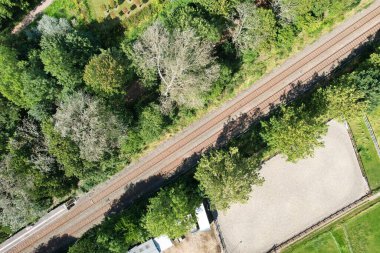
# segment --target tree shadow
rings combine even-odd
[[[77,239],[77,238],[65,234],[61,236],[55,236],[50,239],[47,243],[40,244],[36,249],[35,247],[34,253],[65,253],[71,245],[73,245]]]

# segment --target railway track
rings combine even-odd
[[[346,56],[355,48],[380,29],[380,4],[377,0],[370,9],[348,25],[339,27],[340,31],[330,38],[327,36],[323,42],[314,47],[309,47],[303,56],[293,58],[287,66],[274,71],[267,77],[258,82],[252,87],[242,93],[222,107],[216,110],[198,122],[192,125],[176,136],[136,163],[119,173],[105,184],[95,188],[95,190],[79,199],[77,205],[53,223],[37,232],[27,235],[24,239],[0,252],[32,252],[36,246],[54,236],[66,234],[74,236],[79,236],[94,224],[102,220],[106,212],[110,209],[111,201],[121,196],[126,186],[132,182],[136,182],[156,174],[166,174],[174,172],[185,158],[214,144],[222,132],[223,128],[229,117],[235,117],[242,113],[246,113],[251,116],[258,110],[265,114],[269,111],[271,105],[281,103],[281,97],[292,89],[292,84],[298,82],[306,82],[314,77],[315,73],[328,73],[333,65]]]

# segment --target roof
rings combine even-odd
[[[173,246],[173,244],[169,237],[165,235],[161,235],[161,236],[154,238],[154,242],[156,242],[156,244],[157,244],[160,251],[163,251]]]
[[[157,248],[157,247],[152,239],[151,239],[146,242],[134,247],[130,250],[129,249],[128,253],[160,253],[160,252]]]
[[[203,202],[196,210],[196,215],[199,228],[198,232],[199,231],[209,231],[210,229],[210,225],[205,208],[203,204]]]

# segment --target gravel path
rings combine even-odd
[[[325,147],[317,149],[314,157],[302,160],[294,164],[286,161],[280,156],[276,156],[265,163],[261,172],[266,181],[262,187],[254,187],[249,201],[245,204],[234,204],[227,212],[219,214],[219,223],[229,252],[233,252],[234,247],[239,253],[259,253],[268,251],[274,245],[282,242],[367,194],[369,190],[367,183],[363,177],[357,160],[348,133],[343,124],[332,121],[329,125],[328,135],[324,137]]]
[[[12,31],[12,34],[15,34],[19,32],[25,28],[27,26],[34,21],[37,16],[41,13],[48,7],[52,4],[54,0],[45,0],[38,6],[34,9],[28,14],[24,18],[20,23],[16,25]]]

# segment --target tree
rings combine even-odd
[[[210,200],[212,207],[219,210],[225,210],[229,208],[231,204],[238,202],[244,203],[248,200],[252,185],[260,185],[264,181],[259,175],[259,161],[254,158],[244,158],[240,156],[238,148],[232,146],[228,151],[222,150],[213,151],[208,155],[203,155],[199,163],[198,163],[194,177],[199,181],[199,187]]]
[[[138,130],[142,140],[146,143],[148,143],[154,140],[159,137],[163,130],[164,126],[164,120],[163,116],[159,110],[158,106],[154,104],[151,104],[143,109],[140,115],[139,120],[139,126]]]
[[[81,158],[91,162],[99,161],[106,152],[110,152],[119,146],[118,139],[122,133],[122,128],[117,117],[110,112],[100,100],[91,97],[81,92],[77,92],[70,96],[60,103],[54,116],[55,124],[55,128],[63,137],[67,137],[74,141],[79,146]]]
[[[85,68],[84,75],[84,79],[85,83],[89,86],[95,91],[99,93],[111,94],[116,93],[120,93],[125,86],[129,78],[128,74],[127,63],[119,52],[108,50],[102,50],[101,54],[93,56]]]
[[[294,162],[298,160],[312,155],[316,147],[323,146],[323,143],[320,138],[326,133],[327,127],[325,123],[314,116],[311,112],[306,110],[304,104],[298,107],[290,106],[281,106],[280,113],[281,114],[272,116],[269,121],[262,121],[263,132],[260,134],[271,150],[278,152],[286,156],[288,161]]]
[[[11,18],[12,16],[12,6],[13,8],[16,4],[13,1],[9,0],[0,0],[0,20],[3,19],[7,18]]]
[[[196,5],[185,5],[175,6],[178,2],[173,2],[174,8],[168,8],[167,11],[162,14],[163,18],[162,18],[165,25],[170,31],[174,31],[175,29],[184,30],[194,29],[196,35],[209,41],[216,43],[220,41],[222,33],[218,27],[216,21],[209,22],[211,18],[208,12]]]
[[[261,8],[257,8],[254,3],[247,3],[245,2],[240,4],[236,7],[236,11],[237,17],[234,21],[236,25],[234,30],[232,39],[238,46],[242,50],[254,50],[264,46],[270,45],[271,41],[275,39],[276,26],[276,22],[275,17],[272,11],[267,9]]]
[[[194,189],[195,188],[180,182],[172,186],[160,190],[156,197],[149,198],[149,203],[147,207],[147,212],[143,220],[144,226],[152,236],[168,235],[171,238],[177,238],[186,234],[194,226],[196,221],[195,210],[200,205],[201,201],[200,197]]]
[[[27,103],[25,96],[21,79],[22,74],[23,70],[23,64],[17,60],[17,51],[11,48],[0,44],[0,91],[3,96],[17,105],[21,107],[26,107]]]
[[[189,108],[198,108],[202,106],[204,102],[202,96],[205,92],[209,90],[211,85],[219,76],[219,67],[212,56],[212,46],[208,43],[201,41],[192,30],[181,31],[176,30],[171,34],[159,23],[155,23],[147,29],[133,46],[133,50],[129,52],[134,63],[138,69],[140,74],[149,80],[154,80],[157,74],[160,78],[161,107],[163,112],[167,113],[171,111],[173,105],[183,106]]]
[[[297,19],[302,18],[312,9],[312,5],[313,1],[309,0],[275,0],[272,2],[272,6],[274,11],[279,18],[281,20],[286,23],[293,23],[297,21]]]
[[[13,104],[0,95],[0,161],[3,154],[4,154],[6,150],[6,146],[9,139],[13,134],[19,122],[21,117],[19,108],[17,107]]]
[[[62,34],[63,35],[68,33],[73,32],[73,28],[67,20],[63,18],[57,19],[59,18],[50,17],[46,15],[43,15],[41,19],[38,22],[37,29],[42,35],[49,36],[53,36],[58,34]]]
[[[66,137],[62,137],[59,132],[54,129],[54,125],[49,121],[45,121],[42,125],[42,131],[44,135],[49,153],[52,154],[63,167],[66,176],[70,177],[74,176],[80,179],[85,178],[90,169],[85,165],[80,157],[80,151],[77,145],[70,138]]]
[[[229,13],[231,13],[231,11],[236,5],[239,1],[237,0],[193,0],[194,3],[198,3],[208,10],[211,14],[218,15],[228,16]]]
[[[83,70],[90,57],[94,51],[93,47],[89,39],[80,35],[76,32],[73,32],[65,34],[56,34],[52,36],[43,35],[40,44],[42,50],[40,54],[40,57],[44,65],[45,71],[56,77],[59,83],[69,90],[70,90],[82,83]]]
[[[320,87],[313,97],[314,101],[318,99],[323,103],[326,108],[325,120],[332,119],[336,119],[340,121],[348,120],[356,117],[366,110],[368,104],[365,100],[365,95],[363,91],[358,90],[354,87],[341,84],[335,84],[324,89]]]

